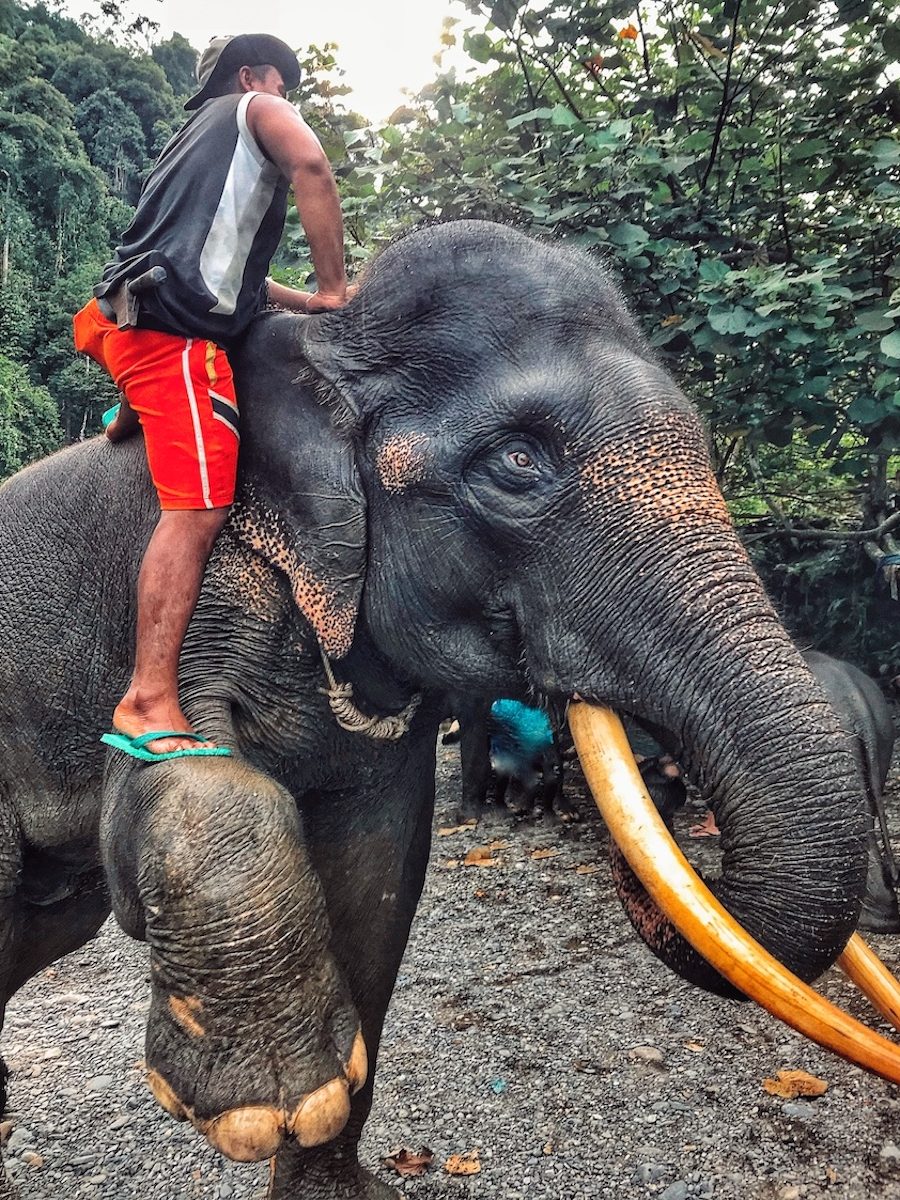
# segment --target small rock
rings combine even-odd
[[[891,1141],[886,1141],[881,1148],[879,1152],[879,1158],[886,1160],[900,1160],[900,1149],[896,1144]]]
[[[234,1190],[231,1184],[227,1181],[223,1181],[219,1184],[218,1191],[218,1200],[227,1200],[234,1195]]]
[[[659,1200],[687,1200],[688,1194],[688,1185],[684,1180],[679,1180],[668,1186],[663,1192],[659,1194]]]
[[[22,1149],[33,1145],[33,1136],[30,1130],[23,1126],[20,1126],[12,1131],[7,1140],[6,1147],[10,1153],[15,1153]]]
[[[629,1056],[632,1060],[654,1064],[661,1064],[664,1060],[664,1055],[659,1049],[653,1046],[639,1046],[632,1048],[629,1052]]]
[[[784,1104],[783,1109],[784,1115],[791,1118],[801,1120],[811,1120],[815,1115],[815,1110],[810,1104],[802,1102],[789,1102]]]
[[[119,1130],[131,1123],[132,1119],[128,1114],[119,1114],[109,1125],[110,1130]]]
[[[799,1185],[792,1184],[783,1188],[778,1194],[779,1200],[799,1200],[800,1194],[800,1190]]]
[[[115,1076],[106,1074],[108,1075],[98,1075],[89,1080],[86,1086],[88,1091],[98,1091],[105,1090],[110,1087],[115,1083]]]
[[[661,1164],[653,1163],[643,1163],[638,1167],[637,1174],[637,1182],[644,1184],[649,1184],[657,1182],[663,1178],[667,1172],[667,1168]]]
[[[8,1120],[0,1122],[0,1146],[5,1145],[14,1127],[13,1121]]]

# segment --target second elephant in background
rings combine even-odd
[[[893,754],[895,733],[890,707],[877,683],[853,664],[816,651],[805,651],[804,657],[813,674],[819,679],[844,728],[854,738],[854,749],[864,781],[874,825],[881,831],[882,846],[880,850],[875,829],[870,830],[866,892],[860,918],[860,928],[875,932],[900,932],[900,918],[895,891],[899,872],[891,848],[884,804],[884,789]]]

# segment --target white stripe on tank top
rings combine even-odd
[[[234,314],[248,259],[257,233],[271,203],[280,174],[278,168],[265,157],[248,128],[246,115],[249,104],[258,93],[250,92],[242,97],[236,112],[239,135],[221,196],[200,256],[200,274],[205,285],[217,301],[211,312],[226,315]]]

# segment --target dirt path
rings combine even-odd
[[[386,1028],[373,1113],[363,1146],[365,1162],[400,1183],[379,1161],[398,1146],[432,1148],[435,1164],[424,1178],[402,1182],[415,1200],[469,1196],[493,1200],[594,1200],[598,1197],[821,1200],[900,1198],[900,1092],[809,1045],[757,1008],[710,998],[678,982],[639,945],[611,892],[599,819],[575,787],[584,822],[567,831],[550,822],[512,826],[503,813],[491,814],[477,830],[436,838],[429,878]],[[139,1200],[246,1200],[264,1195],[265,1168],[229,1165],[155,1107],[142,1081],[140,1064],[147,991],[145,951],[108,924],[99,938],[32,981],[11,1004],[2,1044],[13,1078],[7,1157],[25,1200]],[[804,1069],[829,1081],[829,1091],[819,1100],[780,1101],[762,1091],[762,1080],[784,1067]],[[456,795],[458,755],[441,750],[438,826]],[[478,1148],[482,1171],[465,1179],[442,1170],[448,1156]],[[868,1020],[864,1006],[835,972],[821,985],[828,994]],[[496,841],[497,867],[455,867],[469,849]],[[877,947],[894,969],[900,968],[900,939],[880,938]],[[684,843],[705,857],[714,852],[708,843]]]

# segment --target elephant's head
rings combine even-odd
[[[340,655],[361,626],[400,678],[428,688],[587,699],[635,716],[666,738],[713,807],[722,832],[723,874],[715,891],[746,930],[800,977],[811,980],[833,962],[855,927],[865,879],[865,808],[851,753],[822,692],[785,633],[736,535],[711,469],[703,430],[693,409],[648,347],[610,279],[593,259],[488,223],[462,222],[418,230],[379,256],[355,300],[344,310],[309,319],[282,317],[264,322],[248,343],[242,373],[245,408],[261,401],[243,452],[264,504],[292,528],[294,590],[327,650]],[[724,982],[660,915],[642,911],[641,932],[659,955],[688,978],[726,992]]]

